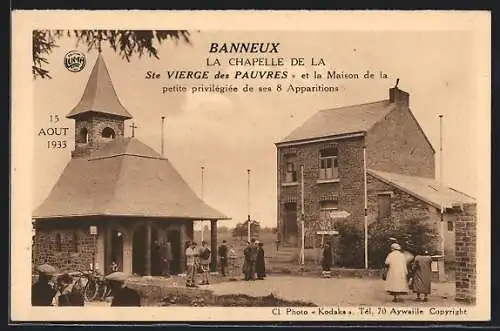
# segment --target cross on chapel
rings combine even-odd
[[[135,137],[135,128],[139,128],[136,126],[135,127],[135,123],[132,123],[129,127],[133,128],[132,129],[132,137]]]

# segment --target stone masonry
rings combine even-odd
[[[476,243],[477,239],[476,234],[477,229],[476,216],[476,205],[474,204],[464,206],[464,212],[456,221],[456,233],[455,237],[456,253],[456,300],[469,303],[475,303],[476,299]]]
[[[33,247],[33,267],[46,263],[54,266],[61,270],[64,269],[74,271],[82,271],[89,270],[93,260],[94,249],[98,250],[97,237],[95,243],[93,236],[89,234],[88,228],[76,228],[71,229],[67,228],[62,228],[55,230],[45,228],[37,229]],[[58,235],[60,239],[60,249],[58,249],[56,241]]]
[[[393,172],[413,176],[432,178],[435,176],[435,161],[434,150],[412,113],[406,100],[401,103],[381,120],[368,130],[366,138],[367,152],[367,168],[388,172]]]
[[[109,115],[103,115],[97,113],[93,114],[85,114],[76,119],[75,124],[75,151],[71,154],[74,156],[88,156],[93,151],[97,150],[105,140],[102,136],[103,131],[106,127],[112,129],[116,138],[124,136],[124,120],[121,118],[116,118]],[[88,133],[88,142],[85,144],[85,139],[84,130],[86,129]]]
[[[301,211],[300,196],[300,165],[304,164],[304,203],[306,247],[310,247],[312,238],[315,232],[319,230],[326,230],[319,224],[320,202],[325,197],[338,200],[338,210],[345,210],[351,214],[350,218],[361,226],[364,214],[363,195],[363,137],[333,141],[328,143],[313,143],[290,149],[285,148],[278,151],[278,169],[279,177],[278,181],[280,198],[278,212],[279,216],[283,214],[284,204],[289,201],[295,201],[297,205],[297,213],[299,216]],[[319,182],[319,161],[320,149],[334,145],[338,148],[339,181]],[[285,168],[280,166],[284,161],[285,155],[296,154],[298,182],[290,184],[284,184]],[[278,226],[281,231],[283,230],[283,220],[278,216],[280,221]],[[296,236],[300,238],[300,225]]]

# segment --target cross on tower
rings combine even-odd
[[[132,123],[129,127],[133,128],[132,129],[132,137],[135,137],[135,128],[139,128],[136,126],[135,127],[135,123]]]

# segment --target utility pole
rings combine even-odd
[[[204,171],[205,167],[203,166],[201,166],[201,198],[203,202],[204,200]],[[202,219],[201,222],[201,241],[205,240],[204,239],[204,223],[205,223]]]
[[[248,190],[247,195],[247,212],[248,210],[247,217],[248,215],[247,220],[248,224],[247,225],[247,233],[248,241],[252,240],[251,239],[251,225],[250,206],[250,169],[247,169],[247,186]]]
[[[443,193],[444,180],[443,175],[443,119],[444,115],[439,115],[440,125],[440,152],[439,169],[440,167],[439,174],[439,186],[441,206],[441,250],[444,257],[445,245],[445,237],[444,230],[445,232],[444,219],[444,214]]]
[[[300,262],[303,266],[305,262],[305,224],[304,199],[304,167],[302,164],[300,168],[301,170],[301,217],[301,247]]]
[[[367,177],[366,154],[366,145],[364,145],[363,148],[363,162],[364,172],[363,170],[364,176],[364,259],[365,269],[368,269],[369,264],[368,261],[368,226],[367,203],[367,199],[368,201],[367,192]],[[399,83],[399,78],[398,81]],[[396,85],[397,87],[397,82]]]
[[[161,124],[161,152],[162,158],[164,155],[164,126],[165,116],[161,116],[162,123]]]

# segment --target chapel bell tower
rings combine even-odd
[[[101,53],[99,54],[80,101],[71,111],[66,117],[75,120],[75,149],[72,153],[72,157],[82,157],[89,156],[93,151],[98,150],[100,146],[116,138],[124,136],[124,121],[133,117],[120,102],[114,88],[108,71]]]

